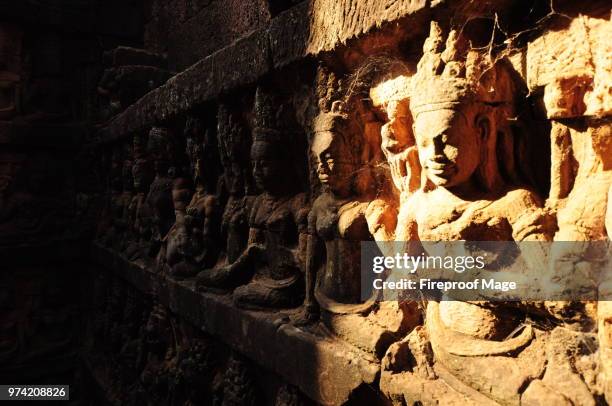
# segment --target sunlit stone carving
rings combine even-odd
[[[384,224],[380,224],[380,210],[385,205],[358,182],[363,182],[370,187],[376,180],[372,178],[366,179],[358,174],[368,165],[363,154],[367,140],[361,131],[355,109],[351,113],[344,102],[321,99],[319,105],[321,111],[314,121],[314,136],[311,147],[316,172],[323,188],[322,192],[313,203],[308,219],[308,236],[306,258],[306,297],[303,310],[295,321],[298,326],[316,320],[320,313],[323,321],[333,333],[362,349],[376,354],[382,352],[401,328],[402,312],[397,313],[394,327],[392,319],[386,320],[377,315],[375,299],[361,300],[361,241],[373,240],[372,229],[379,239],[384,232]],[[382,188],[373,187],[369,190],[381,190]],[[319,86],[328,86],[327,80]]]
[[[413,121],[414,139],[423,176],[420,188],[401,202],[399,227],[407,227],[395,233],[407,240],[438,241],[472,240],[479,241],[547,241],[553,239],[554,225],[543,206],[542,200],[533,190],[517,184],[504,177],[506,162],[512,160],[512,149],[506,149],[514,139],[512,130],[506,123],[513,113],[516,88],[503,61],[489,60],[487,55],[471,49],[456,31],[450,31],[445,43],[442,30],[436,23],[432,23],[430,35],[426,41],[416,74],[411,78],[410,111]],[[462,302],[445,301],[428,303],[425,324],[436,362],[462,382],[501,403],[519,404],[523,386],[545,371],[549,374],[565,373],[581,382],[567,367],[570,358],[554,358],[553,354],[569,342],[579,339],[577,335],[559,330],[532,332],[532,327],[526,326],[512,339],[505,338],[522,324],[521,312],[511,311],[499,305],[485,306]],[[532,352],[544,345],[549,349],[548,357],[533,358]],[[390,349],[390,357],[406,345],[411,345],[409,340]],[[506,376],[502,385],[492,377],[503,370]],[[428,381],[434,376],[426,372],[419,377]],[[582,383],[585,396],[590,396],[587,387]],[[546,388],[554,387],[546,377]],[[392,361],[388,367],[392,370],[397,367]],[[544,270],[547,262],[543,261],[540,269]],[[386,384],[393,386],[391,378]]]

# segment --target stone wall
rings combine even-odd
[[[609,58],[610,10],[601,2],[579,5],[562,2],[520,4],[513,2],[334,2],[304,1],[278,13],[270,4],[253,3],[248,18],[231,5],[172,3],[154,6],[147,28],[150,47],[165,46],[171,65],[184,70],[112,118],[97,136],[110,184],[91,261],[153,299],[183,322],[202,329],[208,337],[272,374],[281,387],[276,397],[247,401],[295,405],[306,400],[279,401],[286,389],[319,404],[600,404],[609,400],[608,312],[604,302],[546,302],[482,306],[461,302],[362,302],[359,293],[360,274],[359,241],[491,240],[510,241],[582,241],[607,239],[605,220],[610,177],[609,164],[610,62]],[[224,381],[208,376],[208,387],[219,382],[217,402],[234,405],[226,395],[229,370]],[[250,381],[247,393],[262,392],[269,384]],[[189,344],[166,359],[166,366],[175,364]],[[136,181],[125,189],[119,180],[132,175]],[[191,33],[212,31],[216,34],[192,39]],[[143,367],[139,385],[146,386]],[[558,253],[552,262],[571,254]]]
[[[86,316],[78,339],[85,380],[97,398],[113,404],[325,405],[484,404],[606,404],[612,401],[610,311],[607,301],[531,301],[486,303],[469,301],[361,300],[361,242],[405,241],[405,250],[428,241],[496,241],[550,243],[561,241],[610,241],[611,175],[610,7],[602,1],[387,1],[333,0],[224,2],[220,1],[152,0],[126,8],[142,7],[142,32],[126,40],[110,34],[97,54],[105,56],[90,64],[98,85],[68,86],[54,82],[71,74],[44,62],[42,73],[22,75],[18,56],[3,69],[11,90],[3,100],[7,131],[10,139],[4,172],[12,182],[23,162],[40,162],[39,149],[60,166],[56,178],[15,188],[2,210],[24,207],[20,202],[37,201],[40,218],[31,241],[65,241],[64,232],[92,247],[81,257],[59,257],[71,267],[83,265]],[[63,89],[86,89],[64,98],[75,104],[69,119],[57,120],[58,109],[42,110],[45,128],[59,133],[52,142],[39,136],[40,121],[17,119],[30,113],[22,102],[22,77],[54,85],[30,105],[59,107]],[[603,255],[582,245],[576,250],[532,255],[544,278],[559,282],[589,271],[584,262]],[[91,135],[78,138],[80,121],[97,125]],[[31,238],[27,231],[0,235],[6,241]],[[599,298],[608,294],[606,274],[600,274]],[[15,56],[23,51],[6,45],[0,52]],[[20,31],[7,26],[5,36],[20,37]],[[4,221],[32,226],[9,214]],[[8,293],[7,308],[20,308]]]

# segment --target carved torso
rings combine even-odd
[[[245,249],[248,238],[249,228],[248,219],[248,215],[253,204],[254,197],[250,196],[230,196],[225,207],[222,218],[221,232],[226,245],[225,249],[228,263],[233,263]]]
[[[303,231],[305,220],[303,210],[306,206],[306,199],[304,193],[289,197],[277,197],[264,193],[256,198],[251,212],[249,221],[251,230],[250,243],[265,245],[265,258],[261,258],[262,264],[259,274],[277,280],[295,277],[300,271],[298,260],[295,252],[298,242],[299,231]]]
[[[314,234],[325,243],[325,257],[318,273],[317,283],[315,294],[320,305],[328,310],[332,310],[336,302],[351,304],[360,303],[361,288],[360,283],[360,242],[371,238],[368,229],[364,211],[367,203],[336,198],[328,192],[316,198],[309,216],[309,233]]]
[[[146,201],[148,208],[151,212],[154,228],[154,239],[161,240],[170,229],[175,220],[173,213],[173,207],[171,191],[172,189],[172,179],[166,176],[161,176],[157,175],[150,187],[150,190],[147,196]]]
[[[541,208],[541,203],[537,196],[527,189],[512,189],[498,196],[479,195],[472,200],[462,199],[442,187],[428,192],[420,191],[414,194],[401,209],[397,240],[409,240],[417,238],[422,241],[456,241],[460,240],[483,241],[507,241],[529,239],[550,239],[550,231],[540,226],[545,215]],[[410,226],[408,219],[412,219],[418,227]]]

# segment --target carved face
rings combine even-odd
[[[251,159],[253,167],[253,178],[258,189],[264,191],[272,191],[277,188],[284,178],[283,167],[281,157],[276,153],[276,149],[272,143],[260,141],[253,142],[251,153]]]
[[[468,181],[477,168],[480,162],[481,140],[479,130],[469,123],[467,117],[459,110],[442,109],[434,111],[420,113],[415,119],[414,130],[417,143],[419,159],[428,179],[437,186],[448,187],[456,186]]]
[[[338,191],[347,186],[350,181],[350,176],[353,166],[350,160],[350,152],[347,145],[343,141],[341,136],[330,131],[321,131],[316,133],[312,147],[312,152],[315,157],[317,165],[317,175],[322,185],[329,185],[332,191]]]
[[[405,153],[406,149],[415,145],[414,135],[412,133],[412,119],[409,109],[407,99],[395,101],[395,100],[389,102],[386,108],[388,119],[387,123],[382,126],[381,131],[381,148],[389,164],[393,182],[397,190],[402,192],[408,189],[412,178],[415,174],[409,172],[406,168],[410,166],[406,161],[407,157]]]
[[[388,121],[381,129],[382,144],[383,154],[388,158],[402,151],[407,147],[413,145],[411,130],[411,123],[410,114],[408,108],[407,101],[390,101],[386,109],[388,117]]]
[[[20,89],[20,82],[23,74],[22,59],[22,44],[23,32],[15,25],[4,23],[0,23],[0,61],[1,59],[0,68],[0,119],[5,120],[12,118],[18,111],[18,104]]]

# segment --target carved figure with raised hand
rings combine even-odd
[[[205,173],[205,164],[206,160],[204,148],[211,146],[210,134],[206,133],[202,120],[191,116],[185,125],[186,149],[189,160],[194,188],[193,197],[191,191],[191,182],[184,178],[175,180],[173,188],[173,197],[176,221],[165,238],[164,253],[160,256],[160,261],[165,263],[168,272],[175,277],[182,278],[195,276],[200,270],[214,265],[218,255],[219,224],[221,215],[218,203],[218,198],[214,193],[213,178],[212,173]]]
[[[150,216],[150,212],[147,208],[145,202],[150,186],[154,176],[153,167],[146,154],[143,137],[139,135],[135,135],[133,140],[134,148],[134,163],[132,169],[132,176],[134,184],[134,194],[129,207],[129,211],[131,235],[131,240],[125,251],[126,257],[130,260],[135,260],[143,258],[147,256],[152,235],[152,225]]]
[[[384,238],[386,224],[373,224],[381,219],[373,205],[383,207],[384,203],[371,194],[360,194],[358,182],[367,180],[356,175],[367,165],[362,154],[366,140],[359,128],[359,122],[355,111],[349,112],[344,102],[337,100],[330,104],[323,99],[319,102],[321,111],[314,121],[314,136],[311,149],[318,177],[323,187],[322,192],[314,202],[308,218],[308,234],[306,259],[306,296],[303,309],[294,322],[299,326],[313,321],[320,317],[332,333],[364,350],[380,355],[393,338],[402,328],[402,312],[398,312],[394,322],[388,319],[386,325],[376,314],[379,306],[386,306],[390,303],[377,304],[373,298],[361,300],[361,242],[374,239],[371,230],[380,238]]]
[[[151,257],[155,257],[160,249],[162,240],[175,222],[174,208],[173,204],[172,195],[173,180],[169,172],[175,169],[173,166],[175,155],[174,147],[171,138],[171,134],[168,128],[162,127],[154,127],[149,131],[148,144],[148,150],[154,165],[155,177],[150,187],[145,203],[150,214],[152,225],[152,234],[150,248],[148,255]]]
[[[237,259],[228,265],[201,272],[198,276],[200,286],[211,287],[232,288],[243,284],[234,291],[234,302],[240,307],[291,307],[299,305],[303,298],[302,254],[308,209],[307,199],[300,190],[290,153],[293,134],[286,122],[287,106],[281,103],[276,96],[259,86],[255,99],[255,123],[254,138],[251,150],[251,159],[255,184],[260,193],[255,199],[249,215],[249,237],[247,246]]]
[[[241,279],[245,275],[231,274],[210,269],[223,269],[237,260],[246,248],[249,235],[249,212],[255,197],[247,194],[249,181],[250,161],[249,153],[250,147],[250,140],[245,127],[240,121],[238,114],[230,110],[228,106],[221,104],[218,109],[217,120],[218,148],[223,171],[219,185],[220,193],[225,191],[228,195],[221,219],[219,241],[216,246],[219,250],[216,263],[203,270],[201,274],[202,278],[198,278],[199,287],[227,287],[234,286],[237,282],[234,277]]]
[[[471,48],[456,30],[450,31],[446,40],[439,25],[434,22],[416,73],[411,79],[410,111],[414,121],[413,131],[423,177],[420,188],[402,202],[399,214],[407,219],[397,223],[406,229],[395,233],[411,240],[423,242],[426,250],[428,241],[551,241],[556,226],[549,213],[543,207],[542,199],[531,189],[516,183],[504,176],[516,159],[511,145],[517,139],[508,124],[515,111],[517,87],[511,78],[509,65]],[[404,342],[393,345],[388,354],[387,371],[397,370],[401,348],[432,346],[434,357],[423,361],[437,364],[435,369],[425,369],[408,379],[440,377],[463,395],[478,399],[483,394],[488,398],[504,404],[518,404],[536,393],[562,391],[549,376],[540,381],[533,378],[563,373],[583,386],[576,396],[591,396],[579,376],[567,368],[572,355],[561,356],[561,348],[573,342],[576,337],[570,332],[560,329],[538,329],[525,322],[530,308],[524,305],[521,311],[509,311],[502,303],[472,303],[447,300],[428,303],[425,322],[426,335],[413,332]],[[384,374],[381,385],[391,393],[401,380],[391,374]],[[405,391],[418,398],[417,385]],[[545,271],[546,262],[543,258],[540,269],[533,268],[529,272]],[[529,385],[528,391],[523,394],[524,385]],[[503,382],[495,378],[504,374]],[[530,258],[535,253],[523,253]]]

